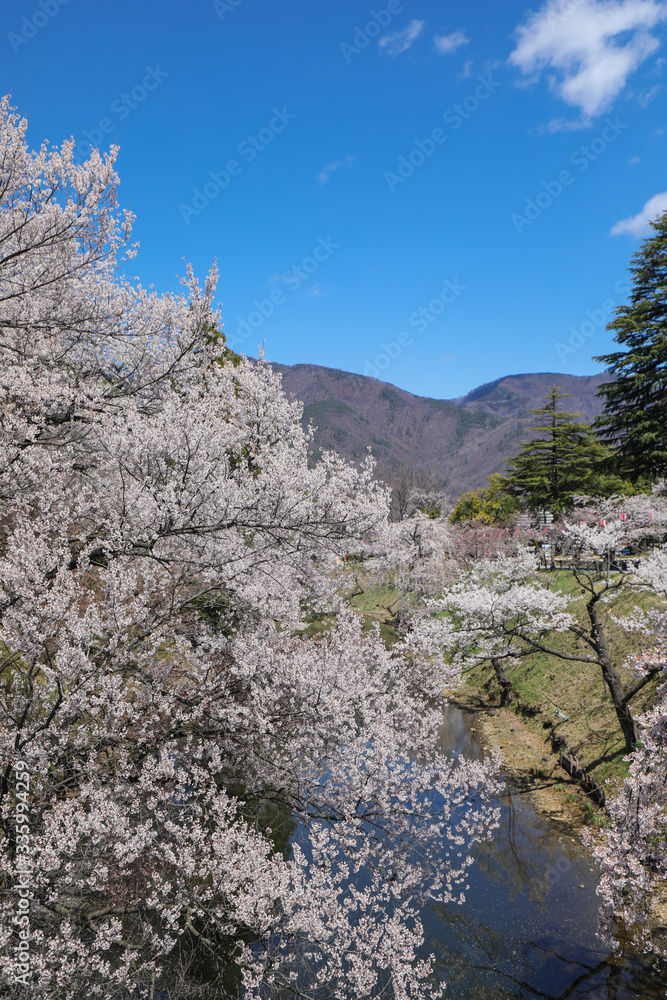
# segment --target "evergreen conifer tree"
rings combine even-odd
[[[530,428],[542,436],[525,443],[510,465],[505,484],[507,490],[524,501],[531,510],[549,510],[557,514],[569,507],[574,494],[604,495],[626,491],[628,485],[615,476],[606,474],[602,470],[609,453],[596,437],[589,423],[576,420],[582,414],[565,412],[559,409],[559,401],[569,395],[554,386],[546,396],[544,406],[530,411],[539,418],[538,426]]]
[[[638,252],[634,255],[629,269],[633,277],[633,286],[629,304],[617,308],[615,318],[607,327],[616,331],[615,339],[625,350],[594,358],[604,364],[615,379],[601,386],[598,394],[605,396],[605,410],[594,424],[602,439],[615,450],[614,460],[617,470],[635,482],[642,478],[653,480],[667,474],[667,211],[651,224],[655,234],[645,240]]]

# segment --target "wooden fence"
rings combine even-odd
[[[588,796],[601,807],[605,807],[605,795],[604,791],[590,775],[582,768],[574,757],[561,750],[560,755],[560,766],[572,777],[578,781]]]

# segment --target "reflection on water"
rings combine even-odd
[[[501,822],[491,841],[474,847],[475,863],[469,871],[469,887],[464,905],[433,905],[422,912],[426,938],[423,952],[435,955],[435,976],[447,985],[446,1000],[658,1000],[667,997],[667,967],[656,970],[644,958],[627,952],[616,959],[596,938],[597,904],[597,874],[586,851],[575,839],[565,837],[547,820],[537,815],[525,799],[509,787],[499,800]],[[470,727],[470,716],[451,706],[445,710],[440,735],[440,748],[453,755],[462,754],[479,760],[484,754]],[[204,966],[201,970],[200,993],[193,984],[193,999],[210,1000],[235,994],[233,977],[222,981],[219,970]],[[300,825],[290,825],[285,831],[285,840],[300,839]],[[156,990],[153,1000],[168,1000],[168,993]]]
[[[629,954],[617,959],[607,953],[595,936],[597,914],[596,873],[583,845],[564,837],[546,820],[537,815],[527,801],[509,788],[499,802],[502,810],[501,823],[492,841],[474,848],[475,865],[471,868],[466,902],[461,906],[433,906],[423,913],[427,937],[425,948],[436,955],[438,979],[448,982],[447,997],[453,1000],[501,1000],[537,998],[552,1000],[633,1000],[665,999],[667,970],[658,971],[641,958]],[[469,727],[469,717],[451,705],[445,710],[440,745],[447,752],[479,758],[483,753]]]

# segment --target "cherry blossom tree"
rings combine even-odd
[[[620,920],[642,950],[667,955],[664,939],[654,933],[654,903],[661,898],[664,904],[664,888],[667,877],[667,614],[655,609],[648,612],[637,611],[623,623],[641,639],[642,651],[633,658],[631,664],[640,680],[654,674],[657,669],[663,676],[653,708],[638,718],[640,740],[629,757],[629,773],[617,795],[606,803],[611,824],[603,831],[602,843],[588,835],[587,839],[602,873],[598,891],[602,901],[600,912],[600,928],[604,938],[611,938]],[[667,597],[667,557],[664,550],[657,550],[643,563],[637,575],[647,588]]]
[[[501,690],[501,704],[506,705],[513,701],[512,680],[508,671],[515,662],[535,651],[535,644],[541,642],[550,631],[566,631],[574,627],[575,619],[567,610],[567,600],[560,594],[545,588],[536,580],[537,560],[534,551],[524,549],[512,556],[501,553],[494,559],[484,558],[460,576],[457,582],[432,599],[425,602],[424,614],[416,616],[408,640],[418,655],[431,659],[443,655],[451,673],[450,683],[457,684],[466,672],[477,666],[487,664],[491,666]]]
[[[479,578],[479,568],[484,560],[488,561],[499,556],[508,557],[524,551],[527,535],[520,538],[515,529],[480,526],[454,526],[446,519],[433,519],[419,511],[401,521],[388,524],[376,537],[370,547],[358,550],[364,558],[365,583],[357,578],[358,586],[363,589],[365,585],[393,587],[397,593],[394,607],[396,623],[404,630],[408,625],[411,614],[422,607],[424,603],[472,572]]]
[[[449,514],[452,505],[449,497],[443,489],[441,481],[431,468],[403,467],[397,470],[385,467],[378,470],[381,477],[391,488],[390,516],[393,521],[401,521],[407,518],[412,518],[416,513],[421,512],[434,519],[443,518]]]
[[[572,571],[585,597],[586,620],[582,621],[569,611],[562,595],[550,589],[544,576],[539,576],[535,559],[526,551],[523,555],[479,560],[460,580],[427,603],[428,615],[414,630],[414,640],[431,656],[439,649],[465,669],[487,662],[494,668],[506,704],[511,696],[511,680],[507,665],[535,652],[545,653],[564,662],[580,662],[599,669],[612,701],[629,754],[641,736],[630,705],[639,692],[659,674],[660,666],[655,664],[629,684],[624,683],[621,666],[614,658],[601,608],[622,591],[645,588],[647,582],[642,574],[643,559],[616,571],[599,574],[600,566],[611,566],[611,554],[630,540],[637,544],[648,539],[661,539],[667,530],[667,501],[659,485],[651,496],[607,500],[601,504],[591,502],[555,528],[573,551]],[[572,652],[550,643],[549,633],[555,631],[568,632],[580,642]]]
[[[636,678],[625,683],[612,653],[599,607],[620,593],[645,591],[667,600],[667,551],[663,545],[667,529],[667,501],[664,484],[658,483],[650,495],[594,501],[582,497],[571,519],[555,525],[550,533],[573,558],[572,571],[585,596],[588,625],[574,618],[563,595],[546,587],[530,551],[478,560],[456,583],[435,594],[415,616],[406,643],[413,648],[416,660],[430,666],[444,655],[450,685],[455,686],[468,668],[487,663],[492,666],[506,702],[511,699],[511,664],[538,650],[564,661],[575,660],[600,668],[613,700],[628,750],[629,774],[618,794],[607,799],[609,825],[601,833],[585,835],[602,872],[599,887],[601,933],[613,943],[619,921],[640,949],[667,956],[664,937],[655,932],[655,901],[663,898],[667,875],[667,619],[664,603],[647,611],[636,606],[631,615],[611,617],[630,635],[636,637],[639,651],[626,666],[633,670]],[[654,707],[635,719],[630,708],[631,700],[651,682],[661,678]],[[583,653],[569,653],[553,646],[548,633],[555,631],[574,634],[584,645]],[[638,558],[620,559],[619,552],[630,546]]]
[[[641,494],[627,499],[617,497],[590,503],[563,526],[563,533],[574,549],[573,573],[586,597],[587,627],[578,626],[578,634],[588,647],[600,668],[611,697],[629,754],[640,738],[639,728],[633,716],[630,703],[642,689],[658,675],[661,666],[655,664],[629,685],[624,685],[619,666],[614,660],[605,624],[599,608],[623,590],[649,588],[659,593],[660,589],[650,560],[638,560],[622,569],[615,561],[616,574],[610,575],[612,556],[630,543],[636,547],[663,540],[667,532],[667,500],[662,483],[658,483],[650,495]],[[587,568],[581,554],[587,551],[606,561],[606,576],[600,579],[596,569]]]
[[[403,646],[390,652],[341,602],[332,560],[375,540],[387,525],[388,495],[374,479],[372,460],[357,469],[330,453],[308,468],[309,435],[301,430],[299,405],[286,399],[270,366],[228,352],[213,303],[216,275],[212,270],[202,290],[189,270],[180,296],[156,296],[118,274],[123,258],[131,258],[130,215],[117,211],[114,153],[74,165],[72,140],[57,150],[28,151],[24,123],[3,100],[0,110],[0,743],[0,991],[4,997],[186,997],[206,982],[211,996],[248,995],[436,997],[444,986],[433,979],[418,909],[425,900],[456,901],[464,896],[471,844],[489,834],[498,818],[489,801],[497,786],[498,762],[451,761],[436,749],[446,669],[435,662],[425,667]],[[318,638],[302,634],[312,609],[336,616],[332,629]]]

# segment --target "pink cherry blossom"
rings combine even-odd
[[[301,428],[301,406],[285,398],[279,378],[263,360],[239,359],[227,350],[213,303],[215,267],[202,288],[188,269],[182,295],[159,296],[120,276],[119,263],[132,257],[131,216],[116,207],[115,151],[75,166],[72,142],[31,153],[25,142],[26,126],[3,100],[0,110],[0,493],[2,504],[0,567],[0,990],[6,997],[70,1000],[158,996],[167,984],[172,997],[186,996],[203,965],[217,978],[240,975],[246,996],[259,998],[274,988],[297,996],[428,998],[441,996],[445,985],[433,980],[418,909],[425,900],[460,901],[465,892],[471,845],[495,829],[498,761],[451,761],[436,749],[446,669],[433,662],[426,673],[406,646],[390,651],[340,600],[346,583],[332,571],[337,556],[380,548],[388,517],[388,491],[375,480],[371,458],[357,468],[329,453],[309,468],[309,434]],[[21,885],[29,884],[29,964],[18,950]],[[327,615],[332,627],[319,637],[303,634],[312,616]]]

